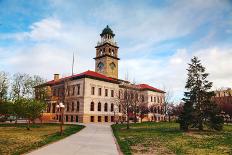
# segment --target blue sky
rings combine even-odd
[[[113,1],[93,0],[80,1],[72,0],[0,0],[0,69],[10,73],[23,72],[33,74],[37,74],[47,79],[51,79],[54,73],[59,73],[64,76],[70,74],[71,68],[72,53],[75,52],[76,58],[75,72],[78,73],[89,69],[94,70],[95,45],[100,38],[99,34],[106,25],[110,26],[116,35],[116,39],[120,48],[119,53],[120,57],[119,76],[123,79],[127,73],[130,79],[134,80],[138,83],[147,83],[156,87],[170,89],[173,93],[173,100],[178,101],[182,98],[186,79],[186,72],[187,64],[194,55],[198,56],[210,74],[210,80],[214,82],[214,89],[222,87],[231,87],[232,79],[232,71],[230,66],[232,66],[232,0],[182,0],[174,1],[170,0],[122,1],[117,0]]]

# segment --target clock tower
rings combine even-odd
[[[101,37],[101,41],[97,43],[96,50],[95,64],[95,71],[109,77],[118,79],[118,60],[120,60],[118,57],[118,48],[117,44],[114,40],[114,37],[115,35],[108,25],[105,27],[100,35]]]

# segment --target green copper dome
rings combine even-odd
[[[108,25],[107,24],[106,29],[105,27],[100,35],[101,37],[105,35],[106,34],[108,34],[114,37],[115,35]]]

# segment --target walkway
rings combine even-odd
[[[30,153],[27,155],[119,155],[114,139],[113,134],[111,130],[110,124],[84,124],[86,127],[82,130],[79,132],[64,139],[54,143],[41,148]]]

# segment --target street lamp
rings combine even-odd
[[[63,120],[64,113],[64,109],[65,107],[63,103],[62,102],[57,105],[56,106],[56,107],[58,111],[59,113],[60,111],[60,118],[59,116],[60,120],[60,135],[64,134],[63,133],[63,129],[64,119]]]

